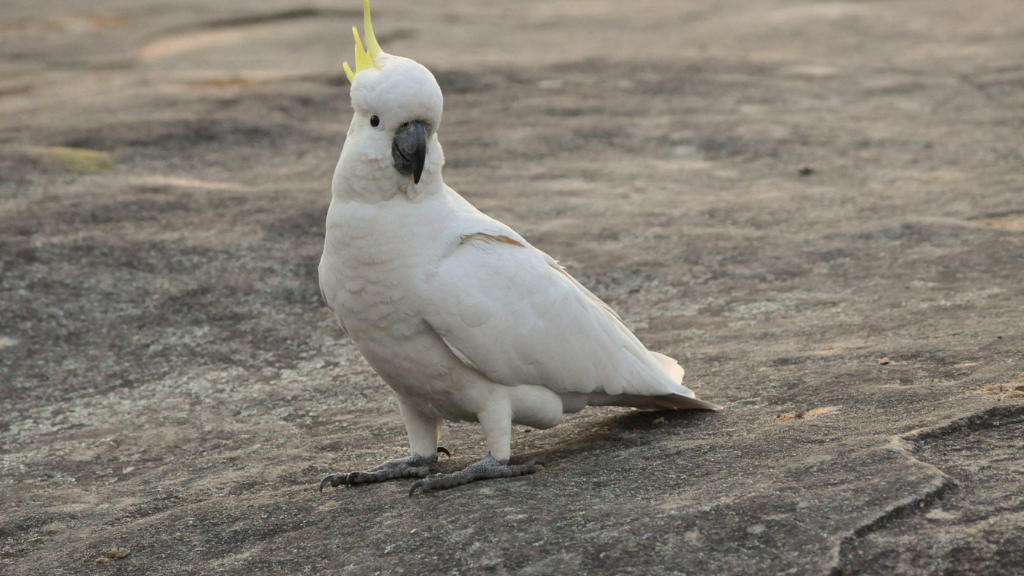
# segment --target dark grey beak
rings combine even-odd
[[[405,175],[412,175],[416,184],[418,184],[423,170],[426,152],[427,128],[425,123],[421,121],[415,121],[402,125],[396,132],[392,147],[394,166],[398,172]]]

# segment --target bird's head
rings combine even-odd
[[[370,17],[369,0],[364,0],[364,28],[366,40],[365,48],[357,30],[354,26],[356,71],[345,61],[344,68],[351,85],[351,100],[354,112],[342,157],[343,164],[348,153],[352,162],[372,169],[359,176],[365,180],[369,176],[379,187],[407,189],[410,183],[418,186],[422,180],[438,180],[444,160],[436,135],[441,119],[443,99],[439,85],[429,70],[415,61],[383,52],[374,35]],[[365,172],[357,166],[352,166],[357,172]]]

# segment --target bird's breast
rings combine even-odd
[[[325,299],[368,361],[391,384],[408,370],[423,369],[423,357],[433,353],[436,337],[430,332],[416,301],[416,288],[444,250],[445,227],[429,204],[412,204],[407,201],[380,205],[332,205],[328,215],[326,239],[320,266],[320,281]]]

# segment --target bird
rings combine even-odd
[[[412,454],[368,470],[327,475],[318,486],[352,486],[402,478],[418,478],[408,492],[442,490],[480,480],[514,477],[534,473],[545,464],[539,459],[510,465],[513,424],[547,430],[588,406],[622,406],[651,410],[716,410],[721,407],[698,398],[683,384],[684,370],[674,358],[646,349],[616,313],[550,257],[506,225],[482,213],[442,181],[444,154],[438,138],[444,95],[431,71],[413,60],[383,52],[373,32],[368,0],[364,0],[364,44],[355,26],[355,71],[345,62],[353,115],[332,180],[332,197],[327,215],[324,247],[318,270],[321,295],[344,331],[383,381],[395,392]],[[487,456],[463,470],[443,474],[437,464],[439,453],[450,454],[438,444],[443,421],[479,422],[486,440]]]

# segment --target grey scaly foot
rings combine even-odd
[[[410,498],[419,487],[425,492],[446,489],[462,485],[478,480],[515,477],[534,473],[545,464],[539,459],[534,459],[524,464],[509,466],[506,461],[497,461],[489,452],[484,459],[458,472],[447,474],[433,474],[413,484],[409,492]]]
[[[352,486],[361,484],[381,482],[401,478],[423,478],[431,474],[440,472],[440,468],[436,466],[437,454],[430,456],[414,455],[408,458],[389,461],[369,471],[359,471],[347,473],[330,474],[323,479],[319,486],[320,493],[328,483],[333,487],[344,485]],[[437,453],[447,455],[450,459],[450,452],[442,447],[437,447]]]

